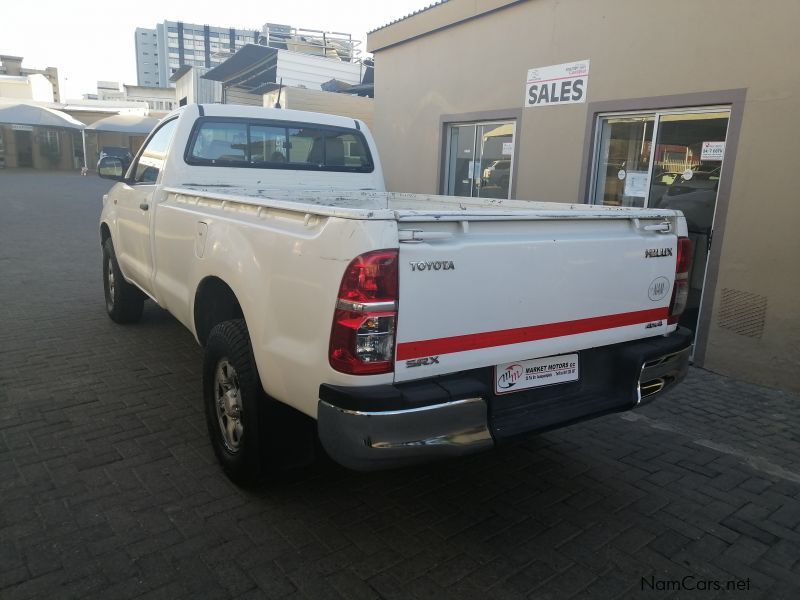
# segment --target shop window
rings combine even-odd
[[[52,148],[57,152],[60,152],[59,136],[57,131],[53,130],[47,130],[45,133],[46,144]]]
[[[515,141],[515,121],[467,123],[448,125],[446,129],[447,149],[445,161],[443,188],[445,195],[491,198],[510,198],[513,173],[513,160]]]
[[[725,147],[730,111],[727,107],[699,107],[692,109],[654,111],[636,114],[618,114],[600,115],[597,121],[590,197],[593,203],[601,205],[675,209],[684,212],[689,235],[694,245],[694,257],[689,279],[690,285],[688,303],[679,323],[694,331],[697,326],[708,257],[711,245],[719,181],[724,164]]]

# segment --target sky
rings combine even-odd
[[[58,68],[62,99],[76,99],[87,93],[95,93],[97,80],[136,84],[134,33],[136,27],[154,28],[157,23],[169,20],[226,27],[258,29],[266,22],[290,25],[294,27],[351,33],[355,39],[362,40],[361,50],[366,54],[366,32],[431,4],[435,0],[286,0],[282,2],[225,0],[195,0],[186,3],[151,0],[134,0],[130,2],[63,0],[23,0],[13,3],[0,20],[0,53],[24,57],[23,66],[41,69],[50,66]]]

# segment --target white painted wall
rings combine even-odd
[[[352,84],[361,83],[361,64],[344,62],[336,59],[304,54],[283,50],[279,50],[277,63],[276,82],[280,82],[282,77],[284,86],[305,87],[311,89],[321,90],[321,84],[333,79]]]
[[[0,98],[6,98],[50,102],[54,101],[53,87],[49,80],[43,75],[39,74],[32,74],[23,76],[14,76],[0,75]]]

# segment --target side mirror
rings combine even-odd
[[[101,178],[110,179],[116,181],[123,181],[125,177],[125,173],[123,163],[119,157],[105,156],[98,163],[97,170],[98,174]]]

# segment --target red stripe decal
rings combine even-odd
[[[668,318],[669,307],[653,309],[581,319],[570,321],[464,335],[412,342],[399,343],[397,349],[397,360],[404,360],[527,342],[553,338],[644,323]]]

